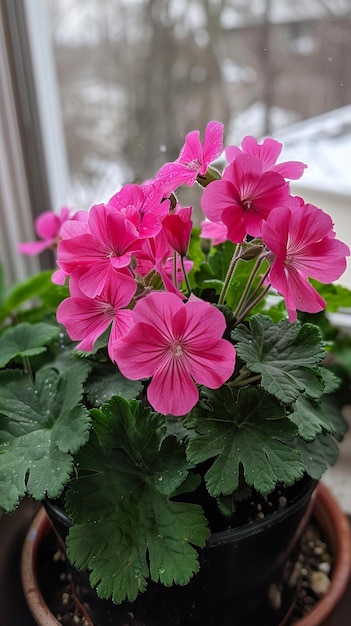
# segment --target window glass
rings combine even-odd
[[[311,172],[311,184],[318,185],[328,176],[333,191],[350,194],[350,185],[345,176],[345,151],[350,150],[351,106],[351,41],[350,30],[351,0],[205,0],[84,0],[46,0],[54,47],[71,177],[72,199],[75,205],[88,208],[92,203],[107,200],[123,183],[150,178],[164,162],[176,158],[186,133],[193,129],[203,130],[210,119],[225,122],[226,142],[237,143],[248,133],[258,137],[270,134],[281,135],[294,152],[294,158],[311,162],[310,152],[318,157],[318,171]],[[333,151],[338,141],[342,143],[342,155],[338,162]]]

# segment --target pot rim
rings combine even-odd
[[[241,541],[241,540],[263,532],[273,525],[285,518],[299,509],[302,509],[312,496],[313,499],[316,493],[316,488],[318,485],[318,481],[307,476],[301,479],[305,481],[300,492],[296,493],[289,503],[282,508],[273,511],[263,519],[259,519],[241,526],[212,533],[206,543],[207,547],[216,547],[222,543],[226,543],[231,540],[234,541]]]
[[[320,626],[331,614],[341,599],[350,580],[351,568],[351,535],[350,522],[329,488],[320,481],[315,491],[313,513],[326,535],[335,559],[330,587],[326,595],[321,598],[309,613],[295,622],[293,626]],[[52,528],[50,520],[43,506],[35,517],[27,533],[24,543],[21,561],[21,577],[27,603],[39,626],[56,626],[60,624],[49,610],[41,593],[39,587],[34,588],[38,581],[35,569],[35,562],[42,535],[49,533]],[[279,625],[286,626],[289,615]]]
[[[21,574],[22,584],[27,604],[32,614],[37,622],[38,626],[55,626],[60,625],[48,607],[44,598],[41,592],[35,566],[37,558],[38,549],[43,537],[47,535],[51,531],[52,527],[49,519],[43,506],[36,515],[29,528],[24,541],[21,559]]]
[[[344,594],[350,580],[351,570],[351,529],[349,520],[330,490],[322,481],[317,487],[313,513],[327,537],[329,543],[333,554],[335,557],[330,586],[328,592],[321,598],[310,612],[295,622],[292,626],[320,626],[332,613]],[[285,622],[283,621],[280,626],[284,626]]]

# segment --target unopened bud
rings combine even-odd
[[[257,238],[252,240],[251,242],[246,242],[242,243],[241,247],[241,251],[240,258],[244,260],[250,260],[259,256],[262,252],[264,248],[264,244],[263,244],[262,240]]]
[[[200,248],[203,254],[207,257],[211,249],[212,245],[212,243],[211,239],[204,238],[200,238]]]
[[[204,188],[209,184],[215,180],[219,180],[221,179],[221,175],[219,171],[215,168],[213,166],[209,166],[204,176],[199,174],[198,175],[196,179],[197,183],[202,187]]]

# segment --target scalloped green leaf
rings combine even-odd
[[[59,333],[59,327],[44,323],[39,323],[32,325],[26,322],[24,322],[14,327],[7,329],[0,338],[0,367],[4,367],[13,359],[17,357],[28,357],[40,354],[45,351],[49,342],[58,337]]]
[[[135,401],[128,402],[119,397],[114,397],[99,410],[92,410],[94,435],[79,455],[78,479],[72,482],[66,498],[67,509],[74,522],[67,541],[69,559],[79,568],[90,570],[90,580],[102,597],[111,597],[117,604],[125,599],[134,600],[139,592],[145,590],[148,578],[166,585],[185,584],[198,569],[197,551],[194,546],[203,546],[209,534],[207,523],[200,506],[188,503],[171,501],[170,497],[180,492],[183,481],[186,489],[189,464],[185,460],[184,446],[173,438],[172,453],[164,431],[163,418]]]
[[[335,430],[332,424],[325,413],[321,404],[316,402],[305,396],[301,395],[295,402],[292,413],[289,415],[289,419],[298,426],[299,434],[301,437],[307,441],[311,441],[319,434],[323,432],[334,434]]]
[[[127,400],[138,397],[143,387],[141,381],[132,381],[125,378],[115,365],[107,363],[96,363],[85,387],[90,404],[95,407],[99,407],[110,398],[115,395],[123,396]]]
[[[300,460],[300,455],[287,444],[296,436],[296,427],[284,417],[284,411],[280,403],[261,389],[245,387],[239,391],[237,401],[230,397],[223,387],[220,391],[206,390],[207,406],[196,407],[185,421],[186,426],[194,429],[198,436],[190,438],[187,448],[187,455],[190,462],[194,464],[214,459],[212,464],[205,477],[208,490],[212,496],[228,495],[238,488],[240,471],[242,466],[246,483],[262,493],[270,493],[278,482],[291,484],[302,476],[303,466]]]
[[[11,512],[26,493],[41,501],[47,495],[54,498],[59,496],[73,469],[73,454],[89,439],[90,417],[86,408],[80,404],[83,393],[83,382],[88,369],[76,364],[60,373],[49,369],[39,372],[33,386],[28,376],[17,370],[7,370],[0,373],[0,479],[1,507],[7,511]]]
[[[337,460],[339,452],[337,444],[331,435],[323,433],[319,435],[312,441],[305,441],[302,439],[295,440],[294,445],[297,450],[301,453],[305,471],[314,479],[319,480],[327,469],[329,465],[333,466]]]
[[[250,328],[241,325],[233,331],[232,336],[235,342],[238,355],[246,362],[248,369],[262,376],[261,384],[264,389],[286,404],[294,402],[301,392],[312,398],[320,398],[324,390],[324,382],[318,366],[325,355],[325,351],[321,339],[318,328],[310,324],[291,323],[287,320],[281,320],[277,323],[273,323],[270,317],[257,314],[250,321]]]

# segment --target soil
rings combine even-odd
[[[186,609],[187,617],[180,618],[178,613],[180,601],[179,591],[184,594],[185,588],[171,588],[166,590],[168,594],[165,601],[159,599],[160,590],[157,585],[148,587],[148,594],[141,594],[140,600],[135,603],[118,606],[99,600],[96,596],[96,601],[91,602],[91,589],[84,575],[71,571],[65,559],[64,553],[54,534],[50,534],[39,554],[40,564],[39,569],[43,594],[52,612],[60,624],[67,626],[187,626],[203,626],[207,623],[206,614],[196,601],[196,597],[199,593],[199,581],[196,576],[187,587]],[[294,595],[294,609],[286,626],[291,626],[300,617],[310,610],[328,590],[332,568],[332,557],[322,534],[313,518],[305,530],[301,539],[298,558],[293,567],[286,567],[286,583],[288,587],[297,589]],[[282,602],[283,588],[272,584],[268,594],[268,601],[273,610],[279,608]],[[151,604],[157,607],[157,613],[148,621],[144,616],[148,611],[144,601],[146,595],[152,597]],[[42,558],[50,552],[50,560]]]

